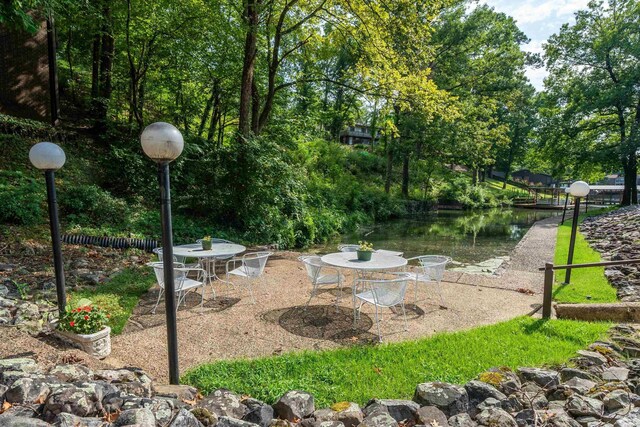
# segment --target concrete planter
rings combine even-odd
[[[366,251],[358,250],[357,252],[357,256],[358,260],[363,261],[370,261],[372,256],[372,251]]]
[[[111,331],[110,327],[106,327],[100,331],[92,334],[77,334],[72,332],[57,330],[57,321],[51,324],[54,334],[64,341],[72,345],[97,358],[103,359],[111,353],[110,330]]]

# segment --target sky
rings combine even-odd
[[[493,7],[496,11],[501,12],[513,17],[517,22],[518,26],[531,40],[523,49],[530,52],[539,53],[543,52],[542,44],[553,34],[558,32],[562,24],[569,22],[574,23],[573,15],[577,10],[586,9],[589,0],[480,0],[480,3],[485,3]],[[544,68],[537,69],[529,68],[526,75],[537,90],[543,90],[543,79],[548,75]]]

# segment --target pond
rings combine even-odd
[[[360,228],[354,232],[347,233],[326,244],[314,248],[320,252],[334,252],[338,243],[356,243],[362,239],[373,244],[375,248],[402,251],[405,257],[427,254],[438,254],[447,255],[464,264],[475,264],[496,257],[509,255],[534,222],[552,216],[561,215],[561,211],[521,209],[514,208],[477,211],[454,211],[440,210],[418,219],[399,219]]]

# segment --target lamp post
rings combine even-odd
[[[568,257],[567,265],[571,265],[573,261],[573,257],[575,244],[580,206],[580,199],[587,196],[590,191],[589,185],[583,181],[576,181],[569,186],[569,194],[575,198],[574,207],[573,218]],[[566,268],[565,284],[570,284],[571,268]]]
[[[183,150],[184,144],[183,137],[177,128],[170,124],[162,122],[156,122],[146,127],[140,137],[142,148],[145,154],[158,164],[158,175],[160,190],[163,257],[163,265],[165,289],[165,305],[167,332],[169,371],[170,384],[179,384],[178,348],[177,341],[176,300],[174,282],[173,248],[169,168],[169,163],[177,158]]]
[[[565,220],[565,216],[567,208],[569,193],[569,187],[566,187],[565,190],[565,199],[563,211],[562,219],[560,224],[563,225]]]
[[[49,216],[53,255],[58,307],[60,316],[64,314],[66,306],[66,300],[65,281],[61,248],[60,233],[55,185],[54,172],[62,167],[66,160],[65,154],[61,147],[51,142],[40,142],[31,147],[29,154],[29,158],[32,164],[38,169],[44,171],[46,183]]]

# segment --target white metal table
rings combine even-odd
[[[215,274],[215,263],[216,259],[232,257],[247,250],[245,246],[233,243],[213,243],[210,250],[203,250],[201,244],[187,244],[173,247],[173,255],[186,258],[197,258],[201,262],[206,261],[211,263],[210,268],[204,269],[207,273],[207,279],[211,282],[212,279],[222,280]]]
[[[338,252],[325,255],[321,257],[322,262],[335,267],[351,269],[361,272],[372,272],[388,270],[405,266],[408,260],[399,256],[386,254],[386,253],[373,252],[370,261],[360,261],[357,257],[357,252]]]

